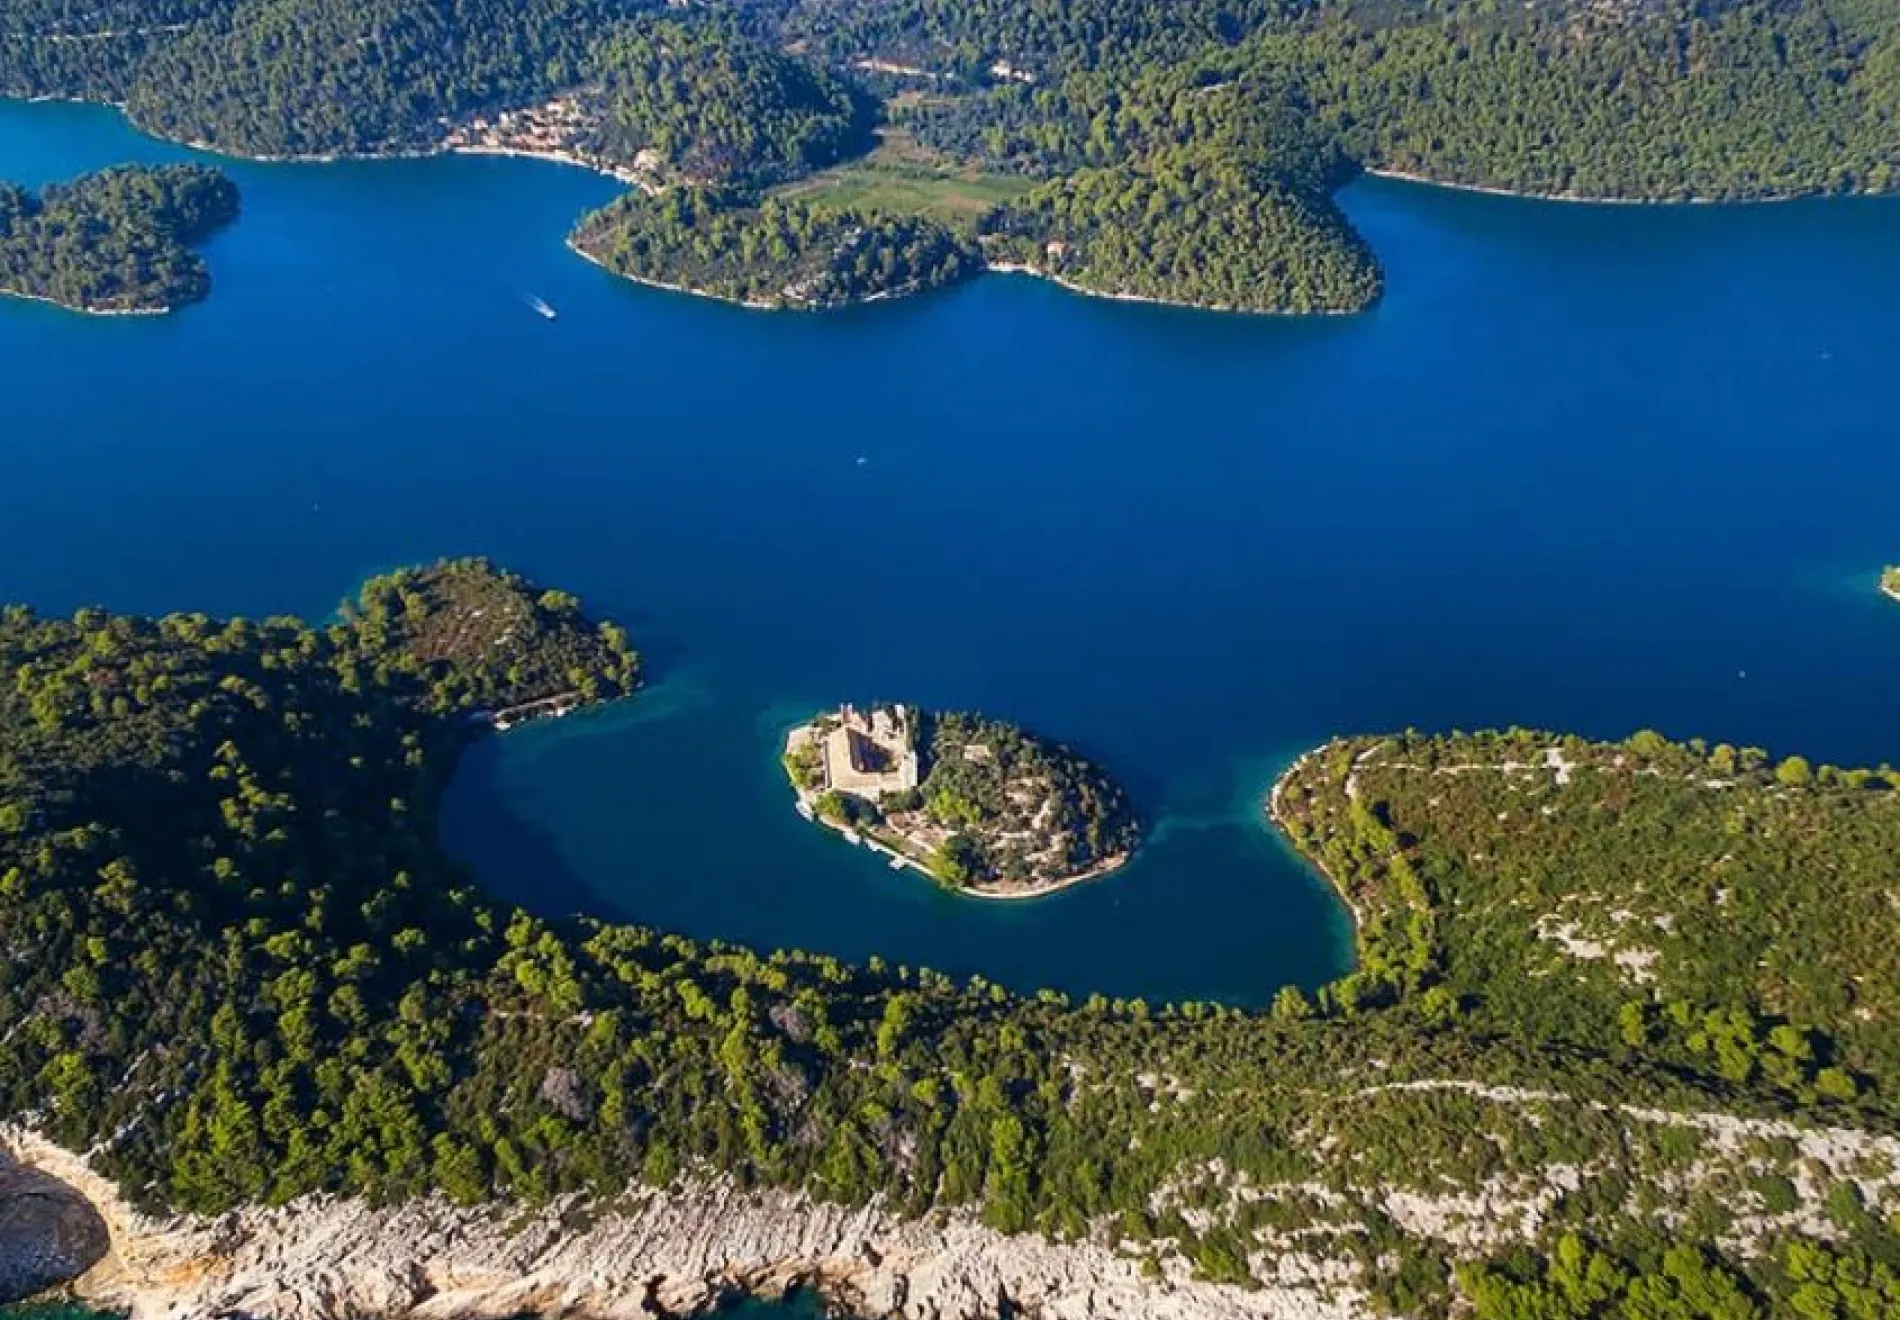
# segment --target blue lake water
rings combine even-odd
[[[1900,612],[1872,591],[1878,565],[1899,558],[1900,205],[1877,201],[1660,209],[1557,206],[1367,181],[1344,200],[1389,265],[1389,298],[1367,317],[1316,322],[1245,319],[1085,300],[1028,279],[994,278],[913,302],[824,316],[764,315],[620,284],[564,251],[569,224],[617,188],[583,172],[529,162],[464,159],[323,166],[233,165],[247,212],[212,248],[213,299],[170,319],[101,321],[0,301],[0,597],[44,607],[324,614],[369,571],[480,551],[573,591],[632,626],[658,681],[634,703],[486,742],[467,761],[445,808],[447,838],[497,889],[549,911],[584,909],[708,935],[979,973],[1016,987],[1259,1003],[1286,981],[1316,985],[1348,965],[1350,932],[1334,905],[1261,825],[1260,797],[1286,760],[1332,732],[1528,723],[1617,737],[1644,726],[1854,763],[1900,760]],[[842,698],[982,709],[1074,743],[1123,779],[1154,826],[1152,844],[1121,874],[1039,903],[992,905],[947,896],[798,821],[775,760],[783,727]],[[96,108],[0,105],[0,177],[38,184],[112,162],[185,157]]]

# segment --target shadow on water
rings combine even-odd
[[[1264,793],[1291,755],[1246,760],[1183,790],[1141,780],[1131,790],[1150,836],[1130,865],[1112,875],[1035,901],[1001,903],[952,894],[797,818],[777,755],[785,729],[807,717],[818,702],[736,694],[724,676],[697,667],[674,672],[629,702],[514,731],[473,747],[444,804],[442,837],[450,852],[474,868],[498,896],[553,919],[579,914],[768,949],[804,949],[858,962],[873,958],[991,980],[1028,994],[1048,987],[1070,993],[1262,1005],[1289,980],[1311,990],[1351,966],[1350,930],[1327,887],[1278,841],[1263,812]],[[1183,901],[1178,876],[1195,877],[1195,901]],[[1103,753],[1096,758],[1117,769],[1134,758]]]
[[[441,803],[438,825],[439,841],[467,872],[498,897],[547,917],[594,916],[614,920],[634,919],[629,914],[602,909],[599,896],[561,847],[561,832],[523,809],[521,783],[537,781],[547,766],[562,767],[577,748],[639,737],[641,727],[690,715],[708,702],[708,692],[692,673],[669,668],[669,648],[662,643],[655,663],[655,647],[642,645],[649,680],[636,695],[557,719],[538,721],[508,732],[483,736],[464,752]]]
[[[512,809],[500,784],[502,734],[481,738],[464,753],[443,802],[439,822],[439,839],[466,875],[503,899],[548,915],[585,915],[593,902],[586,887],[562,855],[553,832]]]

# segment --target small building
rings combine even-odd
[[[875,802],[886,795],[913,790],[922,782],[912,713],[902,706],[875,709],[867,715],[848,705],[841,709],[838,724],[825,735],[823,747],[826,787]]]

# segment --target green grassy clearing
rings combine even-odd
[[[903,130],[881,129],[877,148],[865,157],[818,173],[779,190],[780,195],[798,199],[820,208],[925,216],[947,224],[970,223],[992,208],[1021,196],[1035,185],[1032,180],[1010,175],[989,174],[946,162],[919,146]]]

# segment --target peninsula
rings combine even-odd
[[[1302,0],[1266,5],[1078,0],[1049,12],[1024,0],[979,6],[926,2],[896,13],[876,0],[794,0],[765,7],[714,2],[647,13],[610,0],[457,0],[398,23],[389,0],[190,0],[78,10],[60,0],[15,0],[0,17],[0,95],[71,97],[119,104],[146,131],[235,154],[312,159],[454,151],[519,152],[587,164],[645,189],[733,188],[749,212],[776,198],[839,217],[801,249],[745,214],[726,236],[680,232],[680,244],[618,260],[589,240],[575,247],[623,275],[765,306],[816,307],[933,287],[953,264],[933,257],[887,276],[880,263],[946,242],[928,227],[956,212],[958,242],[980,241],[987,262],[1101,296],[1261,312],[1334,313],[1371,306],[1384,284],[1376,256],[1333,198],[1362,171],[1511,193],[1603,200],[1711,200],[1890,191],[1900,184],[1894,129],[1900,10],[1871,0],[1542,0],[1532,5]],[[807,298],[802,291],[852,235],[863,263]],[[582,223],[583,236],[655,228],[635,207]],[[908,144],[901,161],[879,147],[878,125]]]
[[[157,167],[125,166],[91,174],[35,195],[15,185],[0,184],[0,294],[51,302],[70,310],[100,315],[162,313],[206,297],[211,287],[206,264],[193,249],[238,216],[238,190],[221,172],[195,164]]]
[[[975,247],[926,217],[884,217],[851,211],[824,211],[800,200],[772,197],[758,203],[743,194],[674,189],[658,196],[630,195],[587,217],[569,240],[574,250],[611,272],[637,282],[763,309],[817,310],[902,296],[953,283],[982,268]]]
[[[485,893],[433,837],[442,784],[496,712],[619,695],[640,677],[628,638],[565,595],[472,560],[380,577],[333,622],[0,612],[0,1108],[0,1188],[26,1188],[0,1214],[0,1300],[74,1275],[77,1297],[137,1314],[272,1320],[693,1313],[730,1294],[808,1286],[867,1315],[992,1320],[999,1312],[1103,1320],[1520,1320],[1524,1315],[1658,1320],[1885,1319],[1899,1312],[1900,933],[1890,895],[1900,839],[1900,776],[1640,733],[1616,745],[1536,732],[1341,738],[1304,756],[1275,787],[1274,817],[1359,909],[1356,970],[1313,994],[1289,986],[1267,1011],[1007,991],[935,971],[698,942],[673,932],[525,912]],[[993,721],[883,707],[822,717],[821,755],[840,740],[839,811],[939,815],[999,877],[1074,872],[1134,844],[1121,796],[1076,758]],[[790,747],[793,773],[808,780],[810,736]]]
[[[900,704],[860,710],[848,705],[789,731],[783,760],[801,813],[891,857],[893,868],[910,866],[963,893],[985,898],[1014,899],[1042,896],[1110,872],[1128,861],[1139,841],[1140,827],[1120,788],[1084,758],[1002,722],[965,714],[933,714]]]

